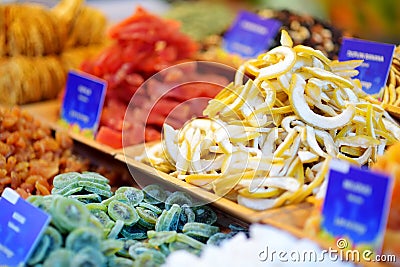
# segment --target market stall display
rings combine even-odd
[[[0,103],[9,105],[30,103],[47,99],[55,99],[65,84],[66,74],[70,68],[77,68],[82,60],[98,52],[99,47],[105,42],[105,34],[106,20],[103,14],[92,8],[85,6],[81,0],[66,1],[60,1],[52,10],[37,4],[28,3],[20,4],[0,4],[0,11],[0,59],[1,63],[0,76],[0,89],[2,93],[0,97]],[[85,47],[85,55],[75,52],[75,48]],[[67,50],[68,56],[61,60],[62,54]]]
[[[162,142],[149,149],[138,159],[176,178],[212,191],[218,196],[226,196],[251,209],[262,210],[301,202],[310,195],[317,194],[329,169],[330,158],[338,158],[357,165],[369,165],[377,161],[377,155],[382,155],[386,147],[400,140],[400,126],[378,105],[372,104],[364,99],[366,95],[361,89],[360,80],[351,78],[358,74],[355,69],[362,62],[356,60],[341,62],[330,60],[319,51],[303,45],[293,46],[293,42],[287,32],[283,30],[280,46],[244,63],[239,69],[234,81],[217,95],[209,104],[203,113],[207,117],[189,121],[183,128],[176,130],[168,125],[164,125],[164,134]],[[251,78],[244,82],[244,74],[248,74]]]
[[[148,128],[148,136],[142,136],[144,131],[143,120],[149,114],[143,114],[140,109],[147,109],[143,106],[153,103],[152,91],[160,89],[150,84],[146,90],[137,91],[146,79],[167,67],[192,59],[198,48],[197,44],[191,39],[180,31],[178,22],[165,19],[150,13],[139,7],[131,17],[110,28],[109,34],[114,42],[96,58],[85,62],[82,66],[82,70],[98,77],[105,79],[108,83],[107,93],[100,123],[100,128],[96,140],[116,148],[122,148],[122,131],[131,137],[130,142],[126,141],[125,145],[132,145],[145,141],[153,141],[159,138],[159,123],[149,122],[144,126]],[[182,94],[178,98],[169,96],[170,102],[165,99],[160,101],[170,110],[182,102],[192,96],[204,97],[213,96],[219,91],[211,84],[209,89],[195,90],[191,89],[181,90]],[[190,67],[185,74],[175,72],[165,75],[164,81],[170,85],[182,83],[195,78],[196,70]],[[129,103],[136,92],[142,100],[137,102],[137,116],[130,118],[133,122],[123,125],[125,113]],[[163,122],[168,113],[161,108],[160,112],[153,111],[151,119]],[[222,80],[219,76],[210,77],[210,82]],[[193,114],[188,114],[187,119]]]
[[[155,184],[146,186],[142,191],[134,187],[119,187],[115,193],[110,191],[107,178],[96,173],[90,172],[79,173],[75,172],[60,174],[54,178],[55,188],[50,196],[30,196],[28,201],[52,215],[51,225],[47,227],[28,262],[28,266],[34,266],[39,263],[45,266],[142,266],[146,265],[161,266],[169,255],[182,249],[198,256],[207,245],[216,245],[240,232],[246,232],[245,228],[233,225],[227,233],[220,232],[220,228],[216,226],[217,214],[210,208],[206,206],[194,206],[190,196],[180,191],[170,192]]]

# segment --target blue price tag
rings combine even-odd
[[[85,73],[70,71],[68,75],[64,100],[61,110],[61,118],[70,124],[77,124],[81,130],[89,130],[95,133],[98,128],[102,109],[104,102],[107,85],[106,81],[100,79]]]
[[[223,41],[223,49],[229,53],[238,54],[245,58],[254,57],[268,49],[278,32],[282,24],[280,21],[273,19],[267,19],[250,12],[242,11],[238,15],[234,23],[224,36]]]
[[[349,163],[336,160],[332,160],[330,168],[328,185],[322,213],[323,217],[322,230],[334,237],[339,238],[345,237],[350,239],[351,245],[354,247],[360,246],[371,249],[380,254],[389,211],[393,180],[389,177],[382,174],[376,173],[356,167],[350,166]]]
[[[356,59],[364,60],[363,64],[356,69],[360,72],[356,78],[360,79],[364,91],[369,94],[377,94],[386,84],[392,62],[395,45],[390,44],[380,43],[357,39],[348,38],[344,38],[342,44],[339,55],[339,61],[351,60]]]
[[[6,188],[3,192],[2,196],[0,199],[0,208],[1,212],[0,221],[0,266],[15,266],[22,265],[26,262],[43,232],[49,224],[51,218],[48,214],[21,198],[16,192],[9,188]]]

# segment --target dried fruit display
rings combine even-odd
[[[100,45],[104,44],[105,36],[106,18],[102,13],[90,7],[84,6],[82,0],[62,0],[54,8],[50,9],[40,5],[31,3],[5,4],[0,4],[0,78],[0,89],[2,93],[0,99],[0,104],[22,104],[56,98],[58,94],[65,84],[66,72],[73,68],[77,68],[83,59],[89,57],[98,51]],[[80,49],[76,50],[77,47],[85,49],[85,54],[79,53]],[[68,53],[61,61],[61,56],[66,49]]]
[[[98,173],[88,172],[82,173],[73,172],[57,175],[54,179],[55,188],[50,196],[30,196],[28,201],[52,215],[51,224],[45,231],[28,262],[28,266],[34,266],[39,263],[45,266],[79,266],[83,265],[98,266],[159,266],[163,264],[168,256],[175,251],[184,250],[198,256],[207,244],[212,244],[216,245],[240,232],[247,232],[244,228],[232,225],[229,233],[221,233],[219,227],[213,225],[216,221],[217,214],[209,208],[204,206],[191,206],[181,203],[174,203],[169,206],[163,203],[172,195],[182,194],[182,192],[171,193],[158,185],[148,185],[142,190],[132,187],[119,187],[114,194],[109,190],[108,180]]]
[[[68,135],[57,131],[54,138],[50,129],[43,126],[29,114],[16,107],[14,108],[0,108],[0,194],[5,187],[10,187],[18,192],[21,196],[25,198],[32,194],[45,195],[49,195],[52,187],[52,180],[54,176],[61,172],[78,171],[83,171],[89,169],[89,161],[83,160],[72,154],[72,150],[73,140]]]
[[[281,45],[253,59],[248,60],[239,68],[234,81],[210,101],[203,114],[209,118],[200,118],[189,121],[183,128],[176,130],[165,124],[163,141],[149,149],[141,156],[137,158],[179,179],[212,191],[219,196],[228,196],[242,205],[257,210],[262,210],[301,202],[310,195],[317,194],[324,183],[331,157],[341,159],[356,165],[369,165],[376,162],[378,155],[382,155],[386,147],[400,140],[400,127],[383,108],[378,105],[367,102],[359,80],[351,78],[358,74],[355,68],[362,63],[356,60],[341,62],[329,60],[322,52],[306,46],[300,45],[293,46],[293,42],[287,32],[282,31]],[[244,80],[244,73],[249,74],[249,79]]]

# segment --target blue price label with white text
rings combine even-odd
[[[237,54],[245,58],[254,57],[268,49],[276,36],[282,24],[277,20],[268,18],[264,18],[256,14],[242,10],[238,15],[234,23],[224,36],[223,41],[223,46],[224,50],[230,53]]]
[[[48,214],[21,198],[16,192],[9,188],[6,188],[3,193],[0,199],[0,208],[1,212],[0,221],[0,266],[22,266],[28,259],[40,237],[48,225],[51,218]]]
[[[363,60],[364,62],[357,69],[360,73],[354,78],[358,78],[361,82],[364,91],[369,94],[374,94],[379,93],[381,89],[385,86],[389,74],[390,68],[392,62],[395,45],[375,42],[351,38],[343,38],[343,40],[339,55],[339,61],[354,60]]]
[[[347,238],[352,247],[359,247],[368,248],[378,253],[381,251],[385,229],[389,212],[393,181],[391,177],[378,173],[352,166],[349,163],[337,160],[332,160],[329,173],[327,190],[322,212],[322,231],[335,238]]]
[[[71,125],[77,124],[81,130],[89,130],[96,134],[99,124],[99,122],[104,102],[107,85],[106,81],[82,72],[70,71],[68,75],[64,99],[61,110],[61,119],[62,119]]]

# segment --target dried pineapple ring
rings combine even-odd
[[[257,79],[262,80],[264,80],[278,77],[280,75],[287,72],[294,66],[296,59],[296,54],[293,50],[292,48],[281,46],[282,47],[277,47],[269,51],[264,58],[272,54],[280,54],[284,56],[284,57],[283,61],[281,61],[273,65],[265,67],[260,69],[258,74]]]
[[[313,112],[309,107],[304,97],[304,91],[306,82],[298,74],[294,74],[292,80],[289,98],[292,105],[295,113],[304,121],[309,124],[315,127],[323,129],[336,129],[344,126],[350,122],[354,116],[355,112],[355,107],[349,104],[345,110],[339,115],[334,117],[328,117],[322,116]]]

